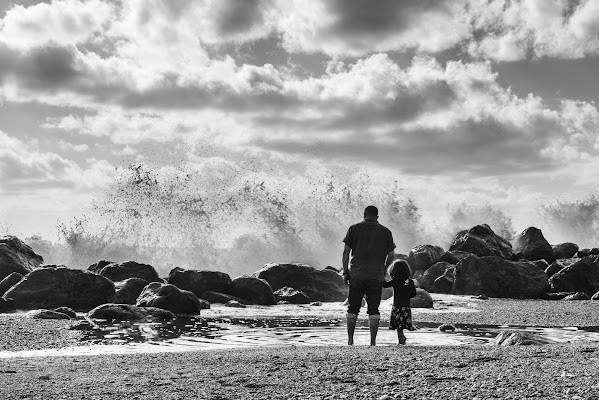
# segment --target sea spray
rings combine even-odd
[[[329,265],[339,268],[343,237],[349,225],[361,220],[364,207],[372,203],[380,208],[380,221],[392,230],[397,247],[396,252],[406,253],[416,244],[437,244],[447,249],[456,233],[477,224],[486,223],[507,239],[514,234],[511,219],[500,210],[490,207],[478,207],[462,204],[450,206],[447,211],[448,220],[431,222],[424,217],[417,203],[398,182],[390,178],[388,184],[376,183],[365,169],[339,172],[324,168],[307,169],[296,175],[273,170],[266,174],[244,166],[223,161],[201,168],[195,166],[163,167],[141,164],[120,168],[117,178],[94,204],[94,212],[60,225],[61,245],[51,244],[39,238],[29,238],[28,243],[42,254],[48,263],[64,264],[74,268],[84,268],[101,259],[116,261],[133,260],[154,265],[162,277],[175,267],[224,271],[233,276],[252,273],[268,262],[304,262],[319,268]]]

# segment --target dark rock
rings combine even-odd
[[[575,292],[560,292],[552,293],[554,292],[550,292],[543,294],[542,299],[545,300],[561,300],[566,297],[570,295],[577,293]]]
[[[495,256],[510,260],[514,260],[517,258],[514,253],[510,242],[496,234],[493,231],[487,224],[481,224],[470,229],[459,232],[454,239],[450,247],[449,251],[461,251],[471,253],[479,257],[491,256]]]
[[[501,257],[492,256],[488,257],[479,257],[472,255],[458,263],[455,270],[455,280],[452,290],[452,294],[465,295],[474,295],[485,294],[491,297],[500,298],[538,298],[549,290],[547,275],[544,271],[530,261],[511,261]]]
[[[118,304],[108,303],[97,307],[88,312],[87,317],[91,319],[116,320],[119,321],[169,321],[177,318],[173,312],[163,309],[152,307],[140,307],[128,304]]]
[[[200,308],[203,309],[210,309],[211,307],[211,303],[205,300],[200,298],[199,300],[200,304]]]
[[[454,325],[448,324],[442,324],[436,329],[440,332],[455,332],[456,329]]]
[[[417,287],[416,292],[416,296],[410,299],[410,308],[433,308],[433,300],[429,293],[423,289]]]
[[[75,311],[69,307],[66,307],[62,306],[64,307],[59,307],[53,310],[53,311],[64,314],[70,317],[71,318],[76,318],[77,316]]]
[[[234,300],[230,300],[224,305],[228,307],[239,308],[246,308],[246,305],[242,303],[238,302]]]
[[[251,302],[243,299],[226,294],[217,292],[207,291],[202,294],[202,298],[210,303],[214,303],[225,304],[230,301],[233,300],[243,304],[251,304]]]
[[[128,304],[132,305],[136,303],[137,299],[145,287],[150,283],[144,279],[136,277],[132,277],[115,283],[116,296],[113,303]]]
[[[548,267],[545,270],[546,274],[550,277],[564,268],[571,265],[580,260],[579,258],[571,258],[567,259],[558,259]]]
[[[312,301],[333,302],[343,301],[347,298],[348,292],[348,287],[344,282],[342,276],[335,272],[330,270],[318,270],[308,265],[296,263],[284,264],[271,263],[266,265],[251,276],[266,280],[274,291],[287,286],[293,287],[297,290],[304,292]]]
[[[25,277],[21,274],[17,272],[13,272],[2,280],[0,282],[0,297],[1,297],[11,288],[19,282]]]
[[[42,309],[38,309],[30,311],[25,314],[27,318],[38,319],[70,319],[70,317],[63,313],[52,310]]]
[[[314,302],[312,302],[308,305],[313,306],[322,306],[322,302],[318,301]]]
[[[554,274],[562,270],[564,267],[556,262],[555,262],[545,269],[545,272],[549,278]]]
[[[529,227],[522,232],[517,238],[514,250],[516,253],[521,254],[521,258],[533,261],[544,259],[550,264],[554,262],[556,258],[552,247],[544,237],[540,229],[533,227]]]
[[[277,290],[273,293],[277,302],[284,301],[288,302],[291,304],[309,304],[311,301],[309,297],[303,292],[295,289],[291,287],[285,287]]]
[[[532,263],[544,271],[549,267],[549,263],[545,260],[543,259],[538,260],[532,261]]]
[[[13,311],[15,310],[14,301],[12,298],[7,299],[3,298],[0,298],[0,313],[4,313],[8,312]]]
[[[58,266],[46,266],[31,272],[4,294],[3,298],[13,298],[16,309],[34,309],[43,308],[52,309],[64,306],[77,310],[88,310],[102,304],[112,301],[115,295],[115,285],[108,279],[90,272]]]
[[[433,283],[432,288],[432,292],[437,293],[450,294],[452,290],[455,279],[455,266],[453,265],[445,271],[444,274],[437,278]]]
[[[554,246],[553,245],[553,249],[556,259],[567,259],[572,258],[575,256],[579,249],[578,245],[574,243],[568,242],[564,242],[566,243],[561,243]]]
[[[584,292],[577,292],[573,294],[571,294],[563,298],[562,300],[570,301],[571,300],[590,300],[591,298],[589,295]]]
[[[274,305],[276,302],[272,289],[268,282],[264,279],[243,275],[232,280],[229,289],[228,293],[232,295],[249,301],[255,304],[262,305]]]
[[[578,253],[577,251],[577,255],[579,258],[583,258],[591,255],[591,249],[585,248],[583,249],[579,249]]]
[[[92,264],[88,267],[88,271],[98,274],[105,266],[116,263],[113,261],[101,260],[97,262],[93,264]]]
[[[24,276],[40,266],[43,262],[43,258],[34,252],[32,248],[15,236],[2,236],[0,239],[0,281],[2,280],[12,273],[17,272]]]
[[[187,270],[177,267],[170,271],[168,279],[168,283],[176,286],[181,289],[190,291],[199,297],[202,297],[203,293],[208,291],[224,293],[228,292],[231,279],[228,274],[218,271],[196,270]]]
[[[324,268],[325,270],[329,270],[333,271],[337,273],[340,273],[341,271],[341,269],[338,269],[333,267],[329,265]]]
[[[419,287],[429,292],[434,292],[433,285],[436,279],[445,274],[446,270],[450,268],[454,267],[454,265],[446,262],[437,262],[428,268],[422,275],[419,280]]]
[[[412,273],[419,270],[425,270],[427,269],[437,262],[438,262],[445,252],[442,248],[438,246],[428,245],[419,245],[411,248],[408,258],[408,263],[410,267]]]
[[[548,339],[544,338],[537,334],[531,332],[527,332],[511,330],[506,330],[500,332],[498,336],[494,340],[494,344],[498,346],[521,345],[542,345],[547,344],[552,342]]]
[[[475,299],[482,300],[488,300],[490,297],[484,294],[481,294],[477,296],[476,295]]]
[[[182,290],[173,285],[156,282],[152,282],[144,288],[137,300],[136,305],[139,307],[154,307],[168,310],[176,314],[191,315],[199,315],[201,308],[200,300],[191,292],[186,290]]]
[[[553,292],[584,292],[590,296],[599,291],[599,266],[593,256],[583,258],[552,275],[549,279],[549,283]]]
[[[471,253],[463,251],[459,251],[453,250],[455,251],[448,251],[444,253],[441,257],[439,261],[442,262],[446,262],[450,264],[456,264],[464,258],[465,258],[473,253]]]
[[[592,248],[591,251],[591,255],[599,255],[599,248]]]
[[[423,270],[417,270],[412,274],[412,278],[414,281],[416,286],[419,287],[420,285],[420,280],[424,274],[425,271]]]
[[[107,265],[100,270],[99,275],[103,276],[114,282],[122,281],[131,278],[135,277],[143,279],[149,282],[163,282],[154,267],[150,265],[138,263],[134,261],[128,261],[121,263],[115,263]]]

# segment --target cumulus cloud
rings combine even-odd
[[[546,106],[541,98],[531,95],[522,99],[500,86],[488,63],[448,62],[445,67],[430,58],[416,58],[410,68],[402,69],[386,56],[378,54],[318,79],[289,83],[302,97],[313,116],[271,116],[260,121],[274,126],[274,131],[287,127],[291,134],[279,135],[266,133],[258,140],[260,145],[278,151],[307,154],[320,157],[337,157],[398,166],[402,171],[417,174],[430,174],[453,167],[483,175],[540,170],[557,167],[564,157],[560,152],[551,152],[557,144],[570,146],[577,155],[597,152],[588,144],[597,142],[596,108],[592,103],[564,101],[558,110]]]
[[[51,188],[65,188],[77,190],[84,188],[97,187],[96,184],[105,184],[111,175],[111,168],[105,161],[97,162],[89,162],[87,168],[81,168],[73,161],[64,158],[55,153],[39,151],[34,144],[26,143],[1,131],[0,132],[0,180],[3,184],[1,190],[7,192],[26,189],[27,191]]]
[[[27,50],[32,47],[40,46],[50,43],[62,44],[83,43],[96,39],[96,35],[104,30],[106,26],[115,15],[115,10],[109,2],[98,0],[66,0],[62,1],[53,1],[49,4],[42,3],[26,7],[17,5],[10,8],[0,23],[0,41],[11,48]]]

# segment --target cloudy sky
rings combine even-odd
[[[518,231],[534,223],[535,208],[547,201],[582,198],[596,191],[599,155],[599,0],[206,0],[0,0],[0,225],[19,234],[55,234],[57,222],[83,215],[113,181],[117,168],[139,162],[161,168],[201,168],[217,164],[240,169],[251,159],[258,171],[288,179],[304,174],[307,167],[366,169],[379,184],[394,178],[413,196],[426,215],[440,217],[451,203],[489,204],[510,214]]]

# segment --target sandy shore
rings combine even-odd
[[[0,359],[0,398],[13,399],[69,399],[164,398],[237,399],[272,398],[299,399],[380,398],[386,395],[392,398],[480,398],[599,399],[599,383],[596,372],[599,366],[599,345],[594,341],[536,346],[501,347],[473,345],[463,346],[385,346],[373,348],[368,346],[266,347],[174,353],[55,357],[32,357]],[[480,300],[455,296],[435,296],[435,310],[414,310],[414,318],[417,322],[544,326],[599,326],[599,303],[590,301]],[[72,346],[79,343],[79,332],[67,329],[70,323],[66,321],[24,319],[23,315],[3,314],[0,318],[0,350],[11,351]],[[295,316],[326,318],[342,318],[343,307],[325,304],[321,307],[295,309]],[[268,316],[289,312],[284,306],[240,310],[215,307],[204,314],[217,316],[229,312]]]

